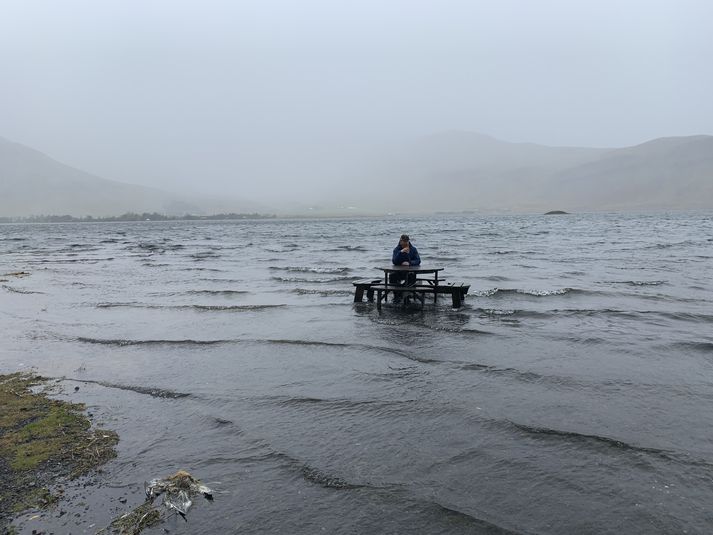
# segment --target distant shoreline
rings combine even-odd
[[[138,214],[130,212],[119,216],[96,217],[92,216],[78,217],[66,215],[16,216],[0,216],[0,224],[42,224],[65,223],[105,223],[110,222],[209,221],[272,220],[302,220],[359,219],[384,218],[397,220],[402,219],[441,217],[474,217],[479,218],[502,217],[529,217],[548,216],[561,213],[560,211],[542,212],[526,210],[528,211],[451,211],[392,213],[285,213],[271,214],[249,213],[234,213],[206,215],[191,215],[171,216],[155,213],[146,213]],[[576,215],[580,216],[610,214],[614,216],[637,215],[686,214],[711,214],[711,209],[656,208],[656,209],[618,210],[593,210],[573,212],[561,212],[567,215]]]
[[[0,217],[0,223],[54,223],[77,222],[123,222],[146,221],[213,221],[236,220],[273,219],[278,216],[271,214],[247,213],[225,213],[210,215],[192,215],[188,214],[179,216],[172,216],[156,213],[137,213],[129,212],[118,216],[93,217],[93,216],[78,217],[67,215],[48,215],[17,217]]]

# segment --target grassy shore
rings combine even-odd
[[[95,470],[116,455],[114,447],[119,441],[115,432],[92,428],[83,405],[52,399],[48,396],[47,381],[39,376],[23,373],[0,375],[0,532],[4,533],[13,517],[27,510],[45,508],[56,502],[61,496],[61,490],[55,490],[62,481],[75,478]]]

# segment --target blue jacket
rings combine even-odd
[[[415,246],[413,246],[409,241],[409,247],[410,251],[409,254],[403,253],[401,252],[402,246],[398,245],[394,248],[392,256],[392,263],[395,265],[400,265],[404,262],[408,261],[410,266],[416,266],[420,265],[421,261],[418,251]]]

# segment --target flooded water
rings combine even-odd
[[[483,533],[494,534],[711,533],[713,520],[713,215],[697,214],[391,218],[377,219],[0,225],[0,373],[32,368],[44,376],[64,379],[62,397],[87,404],[96,423],[119,433],[118,457],[107,465],[97,488],[67,487],[68,503],[34,518],[29,513],[17,521],[18,532],[92,533],[143,500],[143,482],[185,468],[215,491],[214,502],[197,502],[187,518],[145,532],[200,533]],[[448,298],[416,308],[353,302],[352,280],[380,277],[401,232],[409,232],[425,264],[442,266],[448,281],[470,283],[470,293],[461,309],[453,310]],[[2,275],[22,271],[29,276]]]

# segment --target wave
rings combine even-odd
[[[159,388],[126,385],[101,381],[85,380],[66,378],[66,380],[86,384],[96,384],[104,387],[136,392],[136,393],[148,395],[155,398],[176,399],[191,397],[191,394],[178,392]]]
[[[341,490],[346,489],[354,489],[363,488],[365,485],[352,484],[341,478],[327,473],[305,464],[301,469],[301,473],[305,480],[326,488],[337,489]]]
[[[676,348],[682,350],[690,351],[691,350],[700,352],[713,353],[713,342],[702,341],[700,342],[678,342],[670,345]]]
[[[244,284],[246,280],[238,279],[216,278],[206,277],[202,277],[204,278],[191,279],[191,281],[196,281],[209,282],[225,284]]]
[[[476,291],[472,293],[479,297],[493,297],[503,295],[514,295],[518,294],[539,297],[543,297],[567,295],[574,295],[578,294],[583,295],[588,295],[598,293],[593,291],[567,287],[565,288],[547,290],[503,288],[495,288]]]
[[[664,319],[671,321],[679,321],[709,323],[713,322],[713,315],[709,314],[682,312],[674,312],[650,310],[626,310],[605,308],[603,309],[553,309],[544,314],[556,315],[587,316],[607,316],[632,320],[640,320],[647,317]],[[528,314],[539,314],[533,311]]]
[[[104,302],[100,303],[97,303],[93,306],[96,308],[116,308],[127,307],[146,308],[150,308],[152,305],[145,305],[140,303],[132,302]]]
[[[654,249],[658,250],[678,247],[682,247],[694,245],[694,246],[698,244],[698,242],[694,240],[685,240],[680,242],[666,243],[654,244],[647,246],[643,247],[644,250],[649,249]]]
[[[202,271],[213,272],[217,272],[221,273],[226,271],[224,270],[215,268],[199,267],[185,267],[180,269],[182,270],[180,271]]]
[[[516,314],[520,311],[515,310],[511,310],[489,309],[478,308],[473,310],[483,315],[492,316],[511,316]]]
[[[626,281],[611,281],[610,284],[620,284],[638,287],[639,286],[658,286],[667,284],[667,281],[661,280],[645,281],[631,280]]]
[[[83,343],[123,347],[130,346],[176,345],[179,346],[189,346],[194,345],[201,346],[227,344],[232,343],[239,342],[239,340],[206,340],[184,339],[177,339],[173,340],[169,339],[138,340],[134,339],[103,339],[87,337],[77,337],[76,341]]]
[[[583,384],[579,381],[565,377],[544,375],[535,372],[519,370],[515,368],[502,368],[492,365],[477,363],[467,363],[460,366],[461,369],[488,373],[489,374],[512,377],[519,381],[526,383],[546,383],[561,387],[573,387],[580,389]]]
[[[520,532],[510,530],[468,513],[461,511],[450,505],[444,505],[431,498],[414,495],[400,485],[389,485],[382,487],[368,483],[353,483],[344,478],[303,462],[288,454],[275,451],[267,446],[268,452],[250,458],[251,461],[272,459],[283,463],[289,468],[298,472],[308,482],[337,491],[359,490],[373,493],[377,496],[382,495],[392,498],[396,495],[412,503],[415,510],[423,511],[430,509],[452,520],[457,519],[459,524],[466,522],[477,528],[477,532],[487,533],[493,535],[521,535]]]
[[[358,279],[358,277],[352,276],[343,276],[320,278],[287,277],[276,276],[272,276],[271,279],[277,281],[281,282],[298,283],[320,283],[318,284],[338,282],[351,281]]]
[[[371,250],[363,246],[354,246],[346,245],[348,246],[343,246],[330,248],[322,249],[323,252],[332,252],[353,251],[369,251]]]
[[[685,321],[707,323],[713,323],[713,314],[693,313],[685,312],[645,311],[640,314],[656,314],[666,319],[680,321]]]
[[[440,360],[421,357],[404,350],[387,347],[337,342],[326,342],[318,340],[245,338],[239,339],[198,340],[189,338],[185,339],[152,339],[112,338],[97,338],[85,336],[81,336],[73,339],[80,343],[121,347],[144,346],[207,346],[229,344],[254,344],[285,345],[315,347],[347,348],[372,351],[397,356],[421,363],[431,364],[444,362]]]
[[[290,292],[300,295],[318,295],[326,297],[329,296],[349,296],[353,295],[353,291],[349,290],[327,289],[323,290],[315,289],[295,288],[290,290]]]
[[[391,371],[381,372],[360,372],[357,374],[364,377],[370,382],[392,383],[396,379],[412,379],[426,376],[429,372],[416,365],[408,365],[404,367],[396,367],[389,365],[386,367]],[[412,403],[414,400],[403,400],[399,401],[391,401],[390,404],[403,403]]]
[[[246,459],[251,461],[262,460],[275,460],[298,472],[306,481],[335,491],[354,490],[366,491],[378,496],[388,497],[392,499],[397,496],[411,504],[415,511],[428,511],[429,515],[443,516],[446,523],[450,525],[454,522],[461,526],[465,523],[471,526],[475,532],[488,533],[494,535],[521,535],[525,533],[503,527],[490,521],[470,513],[459,510],[456,506],[442,503],[429,497],[416,495],[400,485],[375,486],[369,483],[353,483],[344,478],[303,462],[287,454],[272,450]]]
[[[161,252],[165,252],[165,247],[160,244],[139,242],[135,244],[130,244],[126,249],[132,250],[137,249],[142,251]]]
[[[441,513],[449,517],[452,517],[461,521],[466,521],[473,524],[479,528],[477,532],[480,533],[486,533],[490,535],[525,535],[520,532],[510,530],[493,523],[454,508],[451,506],[446,506],[441,504],[436,501],[431,502],[431,504],[439,509]]]
[[[354,344],[335,342],[329,342],[312,340],[290,339],[252,339],[251,342],[263,342],[271,344],[286,345],[320,346],[331,347],[348,347]]]
[[[471,371],[509,378],[522,383],[544,385],[558,389],[565,389],[580,393],[584,390],[589,390],[599,393],[610,391],[619,392],[622,388],[629,389],[648,386],[643,384],[615,382],[617,381],[604,383],[598,382],[592,382],[562,375],[551,375],[509,367],[501,367],[494,365],[475,362],[460,362],[458,368],[467,371]],[[606,340],[591,338],[598,343]],[[654,388],[662,389],[662,385],[655,385]]]
[[[351,348],[380,352],[394,355],[422,363],[440,363],[443,361],[418,356],[403,350],[380,346],[375,346],[366,344],[352,343],[329,342],[308,340],[292,339],[259,339],[255,340],[249,340],[253,342],[286,345],[293,345],[316,346],[330,347]]]
[[[208,260],[217,259],[221,257],[221,255],[213,251],[205,251],[207,252],[202,252],[191,254],[188,256],[196,261],[201,261]]]
[[[128,243],[127,250],[132,250],[137,249],[141,251],[160,252],[179,250],[185,248],[185,245],[181,244],[173,244],[166,242],[155,243],[151,242],[139,242],[137,243]]]
[[[208,340],[184,339],[108,339],[88,337],[77,337],[76,341],[83,343],[121,347],[140,346],[192,346],[204,346],[228,344],[254,343],[259,344],[288,345],[363,349],[395,355],[423,363],[431,363],[442,362],[434,359],[421,358],[402,350],[385,347],[362,344],[356,344],[295,339],[230,339]]]
[[[58,259],[50,259],[30,260],[26,263],[31,264],[71,264],[76,263],[91,264],[95,264],[99,262],[93,259],[71,258],[60,258]]]
[[[30,276],[30,273],[25,271],[18,271],[16,272],[10,272],[1,274],[0,276],[5,277],[12,277],[21,278],[25,277]]]
[[[184,292],[179,292],[176,294],[199,295],[219,295],[226,296],[248,294],[251,292],[244,290],[188,290]]]
[[[482,317],[501,318],[508,319],[513,318],[548,319],[552,319],[560,317],[595,316],[607,316],[616,317],[624,319],[635,319],[639,318],[639,314],[646,314],[643,312],[618,310],[616,309],[554,309],[539,311],[535,310],[513,309],[476,308],[472,310],[477,313]]]
[[[433,325],[423,325],[423,327],[436,332],[455,333],[459,334],[474,335],[494,335],[494,332],[479,329],[459,327],[454,327],[446,325],[440,325],[437,324]]]
[[[230,420],[214,416],[213,415],[212,420],[216,427],[230,426],[234,426],[235,424],[236,423],[231,420]]]
[[[480,277],[481,279],[496,282],[510,281],[511,279],[505,276],[497,275],[490,275],[492,276]]]
[[[415,400],[396,400],[392,401],[382,400],[362,400],[340,399],[331,399],[307,397],[297,397],[273,396],[268,398],[269,401],[285,407],[294,407],[318,405],[329,409],[327,410],[336,409],[350,410],[359,407],[390,407],[407,405],[415,403]]]
[[[230,312],[251,311],[257,311],[275,308],[285,307],[285,304],[257,304],[235,305],[166,305],[150,304],[131,302],[118,302],[114,303],[96,303],[95,308],[119,308],[123,307],[132,308],[160,309],[177,310],[215,311],[226,311]]]
[[[201,311],[233,311],[237,312],[242,311],[258,311],[276,308],[282,308],[287,306],[284,304],[255,304],[253,305],[233,305],[229,306],[209,305],[180,305],[172,308],[187,309],[191,309]]]
[[[441,256],[437,255],[435,256],[431,255],[428,257],[429,263],[434,262],[453,263],[461,261],[462,259],[457,257]]]
[[[2,285],[2,288],[8,291],[13,293],[24,294],[44,294],[44,292],[27,290],[11,287],[13,286],[6,285]]]
[[[270,266],[270,270],[280,270],[290,272],[324,274],[343,274],[351,272],[351,268],[347,267],[308,267],[288,266],[284,267],[280,266]]]
[[[542,438],[563,439],[576,442],[594,444],[627,451],[651,454],[670,460],[675,460],[674,453],[667,450],[649,447],[640,446],[628,443],[618,439],[594,434],[588,434],[571,431],[560,430],[551,428],[534,426],[508,421],[507,422],[519,431],[537,438]]]
[[[347,490],[369,488],[378,489],[367,484],[358,484],[352,483],[339,476],[329,473],[322,469],[313,466],[296,458],[289,454],[274,450],[269,444],[263,441],[258,441],[250,448],[257,451],[247,456],[241,456],[236,460],[253,462],[260,461],[275,461],[282,464],[291,471],[311,483],[327,488],[335,490]],[[236,458],[230,461],[235,462]]]

